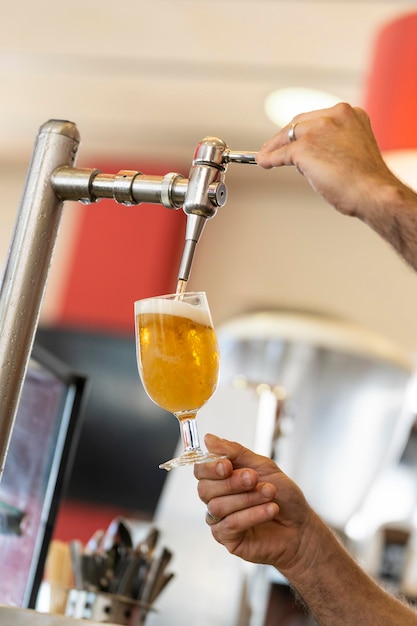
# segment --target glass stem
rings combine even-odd
[[[197,427],[196,412],[192,412],[194,413],[182,414],[180,418],[177,414],[180,426],[180,430],[183,444],[184,448],[184,452],[194,451],[200,449],[200,443],[198,431]]]

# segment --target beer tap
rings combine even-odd
[[[184,212],[188,215],[184,250],[179,270],[178,279],[186,285],[188,280],[196,247],[204,228],[207,219],[211,219],[216,213],[218,207],[223,207],[227,199],[227,190],[224,180],[228,162],[256,164],[256,152],[231,152],[223,140],[215,137],[206,137],[197,146],[189,175],[188,188],[183,207]]]
[[[115,175],[104,174],[96,169],[84,169],[65,166],[56,170],[52,176],[52,185],[58,199],[80,201],[86,204],[97,201],[101,198],[113,198],[116,202],[126,205],[134,205],[144,202],[161,204],[167,208],[176,209],[182,207],[187,216],[185,244],[178,274],[178,280],[186,284],[189,278],[195,250],[207,220],[213,218],[218,208],[225,205],[227,198],[227,188],[224,181],[228,163],[239,163],[256,164],[256,152],[232,152],[223,140],[216,137],[206,137],[197,144],[188,179],[177,173],[169,173],[164,176],[150,176],[133,170],[122,170]]]
[[[64,201],[79,201],[86,204],[96,202],[102,198],[111,198],[121,204],[157,203],[171,209],[182,208],[187,215],[185,244],[178,277],[183,285],[187,283],[195,250],[207,219],[211,219],[228,198],[224,179],[228,162],[256,164],[256,152],[232,152],[222,139],[207,136],[197,146],[188,179],[178,173],[169,173],[163,176],[153,176],[130,170],[122,170],[114,175],[106,174],[95,168],[75,168],[74,163],[81,138],[74,123],[63,120],[49,120],[39,129],[30,164],[0,289],[0,480],[3,469],[20,397],[31,353],[61,218]]]

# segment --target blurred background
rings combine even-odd
[[[234,151],[255,151],[280,128],[267,113],[266,104],[273,91],[290,88],[323,90],[337,100],[366,107],[379,130],[402,118],[408,136],[414,120],[389,107],[386,97],[375,97],[379,36],[387,24],[417,10],[417,2],[409,0],[165,0],[76,0],[66,5],[49,0],[0,2],[0,177],[1,193],[0,262],[4,264],[38,127],[51,118],[75,121],[82,138],[76,165],[113,173],[126,168],[157,175],[176,171],[187,177],[197,142],[208,135],[219,137]],[[49,350],[90,377],[89,402],[69,490],[65,522],[59,528],[60,538],[72,538],[76,530],[83,540],[98,525],[123,508],[148,518],[153,515],[165,477],[155,465],[169,456],[176,445],[178,432],[175,420],[153,407],[140,388],[134,353],[133,300],[174,290],[184,237],[185,215],[157,206],[126,207],[105,200],[93,205],[66,204],[36,340]],[[197,249],[189,289],[206,290],[216,327],[245,311],[259,309],[312,312],[353,322],[380,335],[414,358],[417,350],[417,286],[415,274],[380,238],[360,222],[338,214],[311,190],[306,181],[292,167],[266,172],[255,166],[230,164],[227,172],[228,202],[207,225]],[[391,94],[401,93],[391,82],[405,64],[398,45],[383,68]],[[385,137],[382,132],[376,136],[389,161],[388,151],[413,147]],[[306,97],[288,108],[286,123],[299,111],[312,108]],[[82,517],[82,503],[108,507],[97,516]],[[414,185],[402,170],[397,172]]]

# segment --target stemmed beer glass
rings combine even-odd
[[[175,415],[179,422],[184,449],[181,455],[162,464],[158,467],[168,470],[178,466],[211,461],[220,457],[202,450],[200,445],[197,424],[197,412],[213,394],[217,386],[219,367],[219,351],[205,292],[185,292],[154,297],[136,301],[134,306],[135,314],[136,348],[139,373],[145,390],[154,403]]]

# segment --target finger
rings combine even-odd
[[[206,515],[206,523],[210,526],[212,526],[220,522],[222,519],[221,517],[217,517],[213,515],[210,511],[208,507],[207,506]]]
[[[259,483],[254,489],[248,492],[239,493],[222,497],[214,497],[208,501],[207,506],[208,517],[207,521],[210,525],[213,523],[217,523],[222,519],[234,513],[272,501],[276,495],[276,489],[271,483]]]
[[[207,434],[205,437],[205,443],[210,452],[226,455],[232,464],[234,468],[251,468],[256,471],[267,464],[271,467],[276,467],[270,458],[256,454],[252,451],[238,443],[223,439],[220,438],[212,434]]]
[[[297,151],[294,147],[291,150],[283,149],[290,144],[293,144],[309,132],[312,127],[312,121],[316,130],[322,127],[317,125],[317,120],[328,121],[331,119],[335,120],[347,114],[351,114],[355,111],[351,106],[344,103],[339,103],[332,107],[314,110],[309,112],[298,114],[274,136],[269,140],[263,144],[256,157],[257,163],[262,167],[269,168],[281,165],[296,165],[296,156]]]
[[[246,468],[235,470],[230,476],[222,480],[200,479],[197,486],[198,494],[201,500],[207,504],[211,499],[225,496],[229,496],[241,493],[245,493],[255,488],[259,480],[258,474],[253,470]]]
[[[233,470],[233,466],[230,460],[226,459],[219,459],[219,460],[203,463],[199,463],[195,464],[193,469],[195,478],[199,480],[205,479],[210,480],[221,480],[226,478],[232,474]]]
[[[257,156],[262,155],[269,152],[291,143],[291,135],[294,135],[292,142],[300,138],[305,132],[309,122],[323,116],[323,114],[329,114],[330,109],[322,109],[305,113],[301,113],[293,117],[291,121],[280,129],[274,136],[263,144]]]
[[[240,538],[242,533],[262,524],[275,520],[279,513],[279,507],[277,503],[273,502],[269,502],[264,504],[259,505],[233,513],[220,520],[215,524],[211,524],[211,530],[214,537],[219,543],[227,544],[237,538]]]
[[[270,169],[279,166],[288,166],[295,165],[296,160],[297,148],[294,146],[301,136],[301,123],[293,124],[286,126],[270,140],[262,146],[261,150],[256,153],[256,161],[259,166],[265,169]],[[293,138],[291,141],[290,137],[291,130]]]

